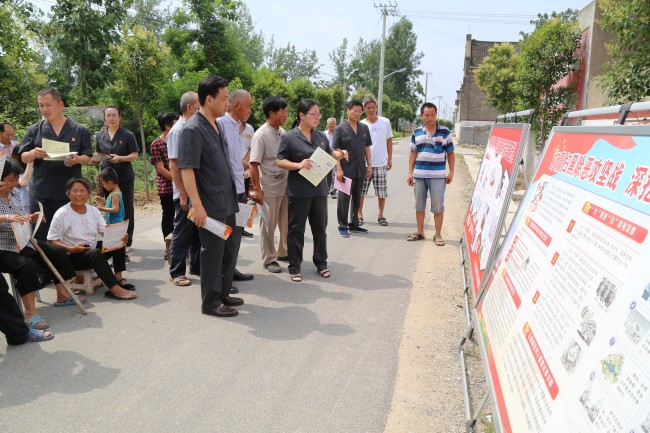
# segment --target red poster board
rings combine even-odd
[[[499,430],[505,432],[650,433],[650,235],[650,128],[618,126],[605,128],[555,127],[537,170],[499,252],[475,313]]]
[[[489,139],[464,223],[464,236],[466,243],[474,299],[478,300],[480,291],[482,287],[484,273],[490,269],[490,264],[496,248],[512,193],[515,184],[522,152],[528,137],[529,124],[497,124],[492,127]]]

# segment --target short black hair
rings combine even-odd
[[[7,177],[13,174],[17,176],[23,173],[23,169],[21,165],[16,161],[12,158],[7,158],[5,161],[1,177],[0,179],[3,180]]]
[[[375,100],[375,99],[369,96],[368,96],[363,99],[363,107],[365,108],[367,104],[372,103],[374,103],[376,106],[377,104]]]
[[[7,122],[1,122],[0,125],[0,132],[5,132],[5,129],[6,125],[11,126],[13,129],[13,125],[11,123]]]
[[[111,167],[107,167],[103,169],[99,172],[98,178],[106,182],[112,182],[116,184],[120,183],[119,182],[119,177],[115,170]]]
[[[86,189],[89,194],[91,193],[91,186],[89,182],[84,178],[72,178],[67,181],[66,186],[66,196],[69,196],[72,188],[74,184],[79,183],[83,185]]]
[[[358,106],[363,108],[363,104],[360,101],[356,100],[351,100],[347,102],[346,107],[348,110],[352,110],[354,107]]]
[[[263,102],[263,112],[266,118],[268,118],[272,112],[276,112],[282,109],[287,108],[288,104],[284,98],[277,96],[271,96],[266,98]]]
[[[105,117],[105,113],[107,109],[111,109],[111,108],[116,110],[120,118],[122,117],[122,113],[119,107],[115,105],[106,105],[102,112],[104,117]]]
[[[198,88],[199,102],[202,107],[205,103],[208,96],[216,97],[220,90],[227,87],[229,83],[227,79],[218,75],[214,74],[210,74],[198,83]]]
[[[41,97],[48,95],[51,95],[54,100],[58,102],[60,102],[63,100],[61,94],[57,89],[51,88],[48,88],[40,90],[38,96]]]
[[[175,121],[177,121],[179,118],[178,114],[171,112],[166,112],[158,115],[157,119],[159,127],[163,133],[166,129],[166,127],[172,127]]]
[[[437,106],[434,104],[430,102],[425,102],[421,107],[420,111],[420,115],[423,115],[426,108],[433,108],[437,115]]]

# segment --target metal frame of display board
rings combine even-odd
[[[469,300],[469,295],[470,285],[467,280],[467,271],[465,267],[466,262],[469,261],[469,253],[466,261],[464,245],[469,249],[464,234],[459,241],[460,267],[462,279],[463,292],[465,316],[467,325],[467,330],[464,336],[459,343],[459,356],[461,371],[461,376],[464,404],[465,408],[466,428],[467,433],[473,431],[475,425],[481,412],[489,397],[488,392],[478,406],[474,414],[472,414],[466,368],[464,350],[464,346],[467,340],[472,338],[474,328],[472,322]],[[514,163],[513,170],[513,181],[509,188],[510,188],[509,194],[511,195],[516,181],[518,170],[521,169],[524,174],[524,180],[526,187],[528,183],[525,173],[523,169],[524,161],[522,156],[524,148],[529,145],[530,137],[529,129],[525,127],[524,134],[524,144],[520,149],[516,157],[519,161]],[[513,119],[514,123],[519,118],[524,117],[528,120],[527,124],[532,123],[535,113],[534,109],[513,113],[509,113],[498,116],[495,125],[499,125],[497,120],[502,120]],[[502,211],[497,224],[498,228],[499,226],[497,239],[501,239],[502,231],[504,233],[507,211]],[[491,269],[493,259],[496,255],[498,248],[493,248],[488,259],[485,274],[488,274]],[[513,125],[505,122],[500,125]],[[482,287],[477,290],[480,295]]]
[[[628,117],[631,113],[647,111],[650,118],[650,101],[642,102],[597,108],[568,112],[561,118],[560,123],[561,126],[570,126],[566,123],[571,119],[580,119],[588,117],[593,120],[608,119],[615,120],[614,124],[622,125],[626,123]],[[645,120],[650,121],[649,117],[644,119]],[[618,117],[616,118],[617,113]]]

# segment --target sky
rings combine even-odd
[[[538,13],[562,12],[568,8],[581,9],[589,4],[590,0],[533,0],[521,1],[485,0],[458,0],[451,2],[412,0],[393,1],[399,16],[388,16],[386,22],[387,29],[403,15],[413,21],[414,31],[418,37],[418,50],[424,53],[419,69],[428,73],[427,100],[441,105],[439,113],[450,120],[456,96],[462,82],[465,42],[467,33],[474,39],[485,41],[516,41],[520,39],[519,31],[530,32],[533,28],[529,21],[536,18]],[[385,0],[380,1],[364,0],[245,0],[255,24],[263,33],[267,42],[274,37],[276,47],[284,47],[290,42],[299,51],[310,49],[316,50],[324,73],[334,74],[334,68],[328,56],[347,36],[349,52],[361,37],[366,41],[381,38],[382,28],[381,14],[375,5],[390,3]],[[425,74],[419,79],[425,89]]]

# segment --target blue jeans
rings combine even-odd
[[[181,208],[179,199],[174,199],[174,206],[175,211],[174,222],[174,226],[170,249],[170,276],[173,278],[186,275],[186,259],[189,251],[190,259],[190,268],[193,273],[200,274],[200,255],[201,245],[198,228],[192,221],[187,218],[187,212]]]

